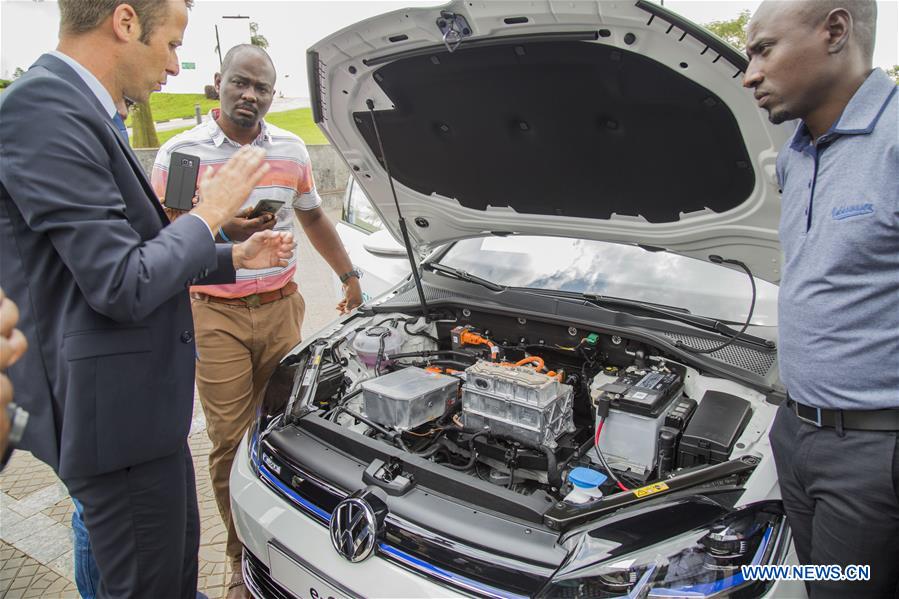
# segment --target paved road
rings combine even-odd
[[[49,467],[25,452],[16,452],[0,477],[0,599],[17,599],[51,597],[79,597],[74,583],[73,556],[70,522],[73,506],[65,488]],[[230,577],[224,556],[225,530],[220,520],[210,482],[207,461],[211,445],[207,436],[205,419],[199,402],[195,400],[193,421],[189,438],[195,466],[201,523],[201,542],[199,568],[199,589],[213,599],[223,597]],[[298,245],[299,266],[296,279],[306,302],[306,312],[302,332],[306,338],[335,318],[337,300],[329,268],[311,246],[305,236],[300,237]],[[333,218],[340,216],[338,212],[328,214]]]

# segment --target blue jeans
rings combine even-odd
[[[99,588],[100,576],[98,568],[93,555],[87,530],[82,519],[83,507],[77,499],[72,497],[75,508],[71,522],[74,535],[74,565],[76,586],[82,599],[94,599]]]

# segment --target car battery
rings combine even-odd
[[[728,460],[737,438],[742,433],[752,416],[752,410],[747,400],[726,393],[715,391],[707,391],[701,399],[680,440],[678,454],[678,467],[685,467],[720,463]]]
[[[466,380],[462,388],[462,413],[465,429],[478,429],[489,428],[493,434],[517,440],[531,447],[545,447],[555,449],[559,436],[575,430],[572,411],[573,395],[572,387],[526,366],[506,366],[481,360],[466,370]]]
[[[668,410],[672,403],[682,392],[683,384],[680,376],[676,373],[644,369],[626,371],[613,383],[604,382],[607,378],[601,378],[599,387],[595,382],[590,391],[595,401],[605,398],[610,401],[610,409],[601,433],[599,447],[609,462],[623,469],[629,469],[639,475],[655,469],[658,453],[658,442],[660,430],[665,423]]]
[[[438,418],[454,405],[458,397],[459,380],[455,377],[426,371],[415,367],[408,367],[361,383],[365,413],[370,419],[379,424],[399,430],[413,429]]]

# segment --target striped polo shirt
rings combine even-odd
[[[309,154],[303,141],[296,135],[263,121],[260,135],[251,143],[266,150],[266,161],[270,168],[248,198],[241,209],[252,206],[262,199],[280,200],[286,202],[276,215],[275,231],[291,231],[297,238],[296,221],[291,209],[313,210],[322,204],[315,187]],[[228,138],[216,122],[220,109],[213,109],[205,122],[172,138],[161,147],[156,157],[151,178],[153,187],[160,199],[164,199],[170,156],[174,151],[198,156],[200,160],[200,177],[206,169],[221,167],[241,146]],[[232,284],[195,286],[190,289],[218,297],[235,298],[279,289],[291,281],[296,271],[296,252],[286,266],[257,270],[239,269],[236,274],[236,282]]]

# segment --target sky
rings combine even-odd
[[[278,92],[285,97],[308,97],[306,74],[306,49],[321,39],[342,28],[367,17],[411,6],[434,6],[443,3],[418,0],[400,2],[377,0],[195,0],[179,57],[182,63],[181,75],[170,79],[163,91],[178,93],[202,93],[204,85],[211,84],[218,65],[215,34],[217,24],[223,49],[249,40],[249,22],[258,22],[260,33],[270,41],[269,51],[278,70]],[[0,77],[9,79],[17,67],[27,69],[40,54],[56,46],[59,17],[56,2],[49,0],[0,0]],[[665,0],[665,6],[698,23],[735,18],[742,10],[754,11],[761,2],[745,0]],[[897,43],[899,27],[899,0],[878,0],[879,16],[874,66],[888,67],[899,62]],[[225,16],[243,16],[247,19],[221,18]]]

